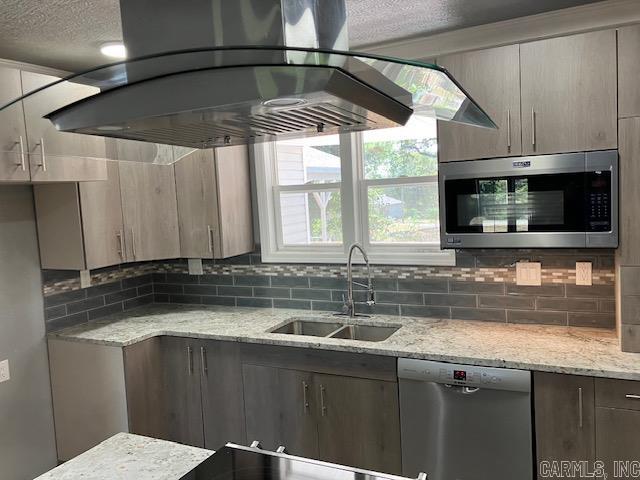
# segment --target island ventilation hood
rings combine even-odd
[[[206,148],[400,126],[416,115],[490,128],[497,128],[488,116],[444,69],[433,65],[348,51],[346,7],[344,0],[190,0],[186,2],[171,0],[120,0],[123,36],[130,60],[109,65],[75,75],[23,97],[25,101],[71,82],[96,86],[95,92],[45,115],[60,131],[120,138],[195,148]]]

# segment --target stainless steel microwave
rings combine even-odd
[[[442,163],[439,168],[441,247],[446,248],[614,248],[618,246],[618,152],[614,150],[589,152]]]

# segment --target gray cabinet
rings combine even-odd
[[[98,88],[71,82],[63,82],[48,90],[35,94],[23,101],[26,130],[26,149],[28,153],[32,182],[92,181],[106,180],[106,141],[101,137],[59,132],[50,121],[42,116],[75,101],[80,100],[96,93]],[[56,77],[21,71],[21,75],[23,92],[30,92],[58,80]]]
[[[617,85],[616,30],[605,30],[527,43],[520,45],[521,78],[522,132],[523,153],[527,155],[610,149],[617,148]]]
[[[288,362],[292,368],[284,368],[273,365],[273,358],[265,357],[265,362],[272,365],[256,365],[254,360],[243,366],[243,375],[247,440],[259,440],[265,448],[273,449],[283,444],[290,453],[361,468],[397,474],[401,473],[399,410],[397,382],[373,378],[363,378],[317,372],[328,369],[333,353],[324,353],[327,363],[323,366],[313,366],[314,361],[308,357],[296,361],[296,350],[288,349],[292,351]],[[311,367],[316,372],[298,369],[296,367]],[[280,357],[284,358],[287,349],[281,349]],[[335,373],[339,373],[339,368],[334,368]]]
[[[4,110],[0,111],[0,182],[28,182],[30,178],[28,160],[23,105],[21,101]],[[21,96],[22,92],[20,74],[19,70],[8,68],[0,67],[0,104],[5,104]]]
[[[586,461],[593,462],[595,458],[595,418],[594,379],[590,377],[534,372],[534,397],[536,446],[538,465],[543,461],[565,460],[570,461]]]
[[[495,157],[522,155],[521,136],[520,97],[520,56],[518,44],[496,48],[439,57],[437,62],[451,73],[486,111],[498,126],[497,130],[473,127],[449,122],[438,122],[438,156],[440,162]]]
[[[244,146],[233,146],[223,148],[204,150],[196,150],[182,157],[175,165],[175,170],[181,256],[187,258],[225,258],[250,252],[254,249],[252,225],[248,149]]]
[[[640,89],[637,88],[637,80],[640,75],[640,59],[637,54],[640,48],[640,25],[631,25],[618,29],[618,116],[621,118],[640,116]]]

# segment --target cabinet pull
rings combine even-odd
[[[321,405],[321,411],[323,418],[325,415],[326,417],[327,409],[325,402],[325,387],[322,385],[320,385]]]
[[[208,249],[209,253],[213,256],[213,246],[212,229],[210,225],[207,225],[208,245]]]
[[[303,381],[302,383],[303,387],[303,397],[304,407],[305,413],[308,408],[309,408],[308,395],[308,390],[309,384],[308,386],[307,382]]]
[[[15,164],[19,166],[20,166],[22,170],[22,171],[26,171],[25,153],[24,148],[23,135],[19,135],[19,141],[15,144],[19,146],[20,150],[20,161]]]
[[[118,253],[122,260],[124,260],[124,242],[122,229],[116,233],[116,237],[118,241],[119,246],[118,251]]]
[[[133,259],[135,260],[137,256],[136,253],[136,249],[135,232],[133,228],[131,228],[132,247],[132,251]]]
[[[192,375],[193,373],[193,351],[191,346],[187,346],[187,359],[188,371],[188,375]]]
[[[37,147],[39,146],[41,151],[41,155],[42,159],[40,163],[37,164],[37,166],[42,167],[43,172],[47,172],[46,158],[45,153],[44,138],[41,138],[39,143],[35,145]]]
[[[204,375],[207,375],[208,371],[208,365],[207,361],[206,348],[202,346],[201,348],[200,346],[201,361],[202,371]]]
[[[628,399],[640,400],[640,395],[634,394],[627,394],[624,396]]]
[[[509,108],[507,111],[507,147],[508,151],[510,151],[512,147],[511,134],[511,112]]]
[[[579,424],[579,428],[583,428],[583,391],[582,387],[578,387],[578,406]]]
[[[532,106],[531,112],[532,132],[532,145],[535,150],[536,144],[536,113],[534,108]]]

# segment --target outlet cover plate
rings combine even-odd
[[[202,259],[188,259],[188,271],[190,275],[202,275],[203,273],[203,266]]]
[[[9,361],[10,360],[6,359],[2,361],[0,361],[0,383],[10,380],[10,376]]]
[[[592,262],[576,262],[576,285],[587,286],[592,286]]]
[[[516,262],[516,284],[522,286],[541,286],[541,262]]]

